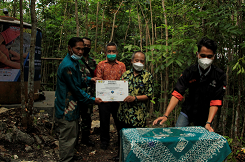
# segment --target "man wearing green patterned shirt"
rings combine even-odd
[[[82,77],[95,77],[94,74],[94,72],[96,68],[96,61],[92,58],[89,55],[89,54],[91,47],[91,39],[87,38],[88,37],[83,37],[84,45],[84,51],[83,56],[81,60],[79,60],[80,66],[80,70],[82,73]],[[83,103],[83,107],[84,108],[80,109],[80,115],[82,120],[81,125],[81,133],[82,131],[81,143],[86,145],[89,146],[94,146],[94,142],[90,140],[89,135],[90,135],[91,123],[91,116],[93,109],[93,104],[89,104],[85,105]],[[89,87],[84,88],[83,90],[87,93],[92,96],[94,96],[95,90],[94,84],[91,84],[87,86]]]
[[[123,128],[128,128],[145,127],[146,125],[146,118],[147,114],[146,109],[146,101],[152,98],[153,92],[153,79],[152,75],[148,71],[144,69],[145,59],[145,55],[142,51],[137,51],[132,55],[132,59],[131,62],[133,67],[132,69],[127,71],[122,75],[121,80],[127,80],[128,82],[128,88],[129,94],[120,105],[117,116],[118,116],[118,120],[120,121],[118,130],[121,130]],[[119,149],[120,147],[120,136],[118,131],[118,137]],[[116,161],[120,160],[119,159],[119,156],[117,156],[112,159]]]

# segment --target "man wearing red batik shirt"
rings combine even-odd
[[[178,81],[172,94],[172,97],[166,111],[163,116],[156,119],[153,123],[153,125],[157,124],[159,121],[161,125],[167,120],[168,116],[175,107],[178,102],[182,100],[186,90],[189,89],[188,95],[186,94],[184,103],[183,103],[181,112],[176,123],[176,127],[184,127],[188,125],[193,122],[195,126],[201,126],[205,127],[208,131],[212,132],[214,131],[211,124],[216,113],[219,107],[221,107],[226,85],[226,74],[220,69],[212,64],[217,48],[216,42],[212,40],[207,38],[202,38],[198,43],[198,53],[197,51],[198,64],[193,65],[187,68],[181,75]]]
[[[106,53],[107,59],[103,61],[99,62],[98,66],[97,64],[96,76],[103,79],[104,80],[120,80],[120,79],[122,75],[126,70],[126,68],[125,64],[121,62],[116,59],[118,52],[117,47],[115,43],[111,42],[106,45]],[[116,126],[116,128],[118,124],[117,113],[119,107],[119,103],[117,102],[107,102],[105,103],[101,103],[99,106],[100,125],[100,129],[101,135],[100,133],[101,147],[102,149],[106,150],[109,144],[110,138],[109,134],[110,126],[110,114],[112,114]]]

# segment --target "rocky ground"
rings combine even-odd
[[[24,130],[21,126],[20,122],[21,110],[20,108],[13,108],[9,109],[2,107],[0,110],[0,161],[40,161],[46,162],[50,161],[58,161],[58,136],[57,127],[58,126],[54,125],[52,135],[50,131],[52,127],[52,117],[47,114],[43,113],[36,113],[34,119],[34,127],[30,130]],[[92,117],[93,122],[92,123],[91,138],[95,143],[95,147],[88,147],[85,145],[81,144],[76,148],[77,150],[76,155],[81,157],[81,161],[89,161],[93,162],[100,161],[112,161],[112,158],[117,155],[117,133],[113,122],[113,118],[111,118],[111,129],[110,134],[111,138],[110,145],[107,150],[100,149],[99,132],[99,117],[98,110],[96,107],[94,110],[94,114]]]
[[[11,108],[9,109],[2,107],[0,109],[0,162],[4,161],[15,162],[24,161],[49,162],[53,162],[58,161],[58,136],[57,127],[55,124],[51,135],[52,121],[52,116],[50,116],[44,112],[39,112],[35,113],[34,118],[34,124],[33,128],[27,130],[22,128],[20,123],[21,119],[21,108]],[[94,162],[113,161],[112,158],[117,155],[117,134],[112,117],[111,120],[111,129],[110,134],[111,138],[110,145],[107,150],[100,149],[99,132],[99,119],[98,108],[94,108],[94,114],[92,117],[93,122],[92,123],[91,138],[95,143],[95,147],[88,147],[82,144],[77,147],[76,155],[82,158],[78,161]],[[245,161],[245,154],[241,151],[237,153],[237,150],[241,150],[241,148],[237,148],[237,149],[233,151],[233,154],[235,161]],[[148,120],[148,127],[150,127],[152,122]]]

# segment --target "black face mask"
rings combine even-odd
[[[91,48],[85,47],[84,50],[84,54],[82,55],[87,56],[88,56],[89,53]]]

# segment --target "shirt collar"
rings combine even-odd
[[[144,71],[144,70],[143,68],[141,72],[140,70],[140,73],[136,76],[141,75],[142,75]],[[135,69],[131,68],[130,72],[133,73],[134,71],[133,70]]]
[[[108,63],[109,63],[108,59],[106,58],[105,62]],[[114,60],[116,61],[114,62],[118,64],[119,63],[118,60]]]
[[[200,68],[198,63],[198,67],[200,76],[203,74],[201,69]],[[211,70],[211,66],[210,66],[206,73],[203,75],[207,76],[207,75],[210,71]]]

